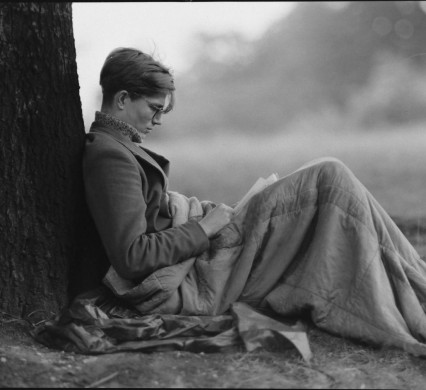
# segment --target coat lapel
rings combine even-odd
[[[168,178],[166,173],[157,162],[154,158],[149,155],[144,149],[138,146],[119,133],[111,129],[109,129],[104,127],[100,127],[89,131],[92,132],[105,134],[113,138],[127,148],[131,152],[136,156],[141,158],[150,164],[158,170],[161,174],[163,178],[164,182],[164,188],[167,188],[168,184]],[[165,170],[168,171],[168,169]]]

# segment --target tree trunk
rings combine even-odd
[[[81,174],[81,154],[84,144],[84,127],[81,108],[73,32],[71,3],[0,3],[0,97],[1,101],[0,164],[0,311],[24,317],[37,310],[46,313],[54,313],[67,304],[67,292],[70,266],[76,263],[80,250],[77,231],[84,210]]]

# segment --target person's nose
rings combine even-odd
[[[162,117],[162,113],[159,113],[153,117],[152,122],[155,125],[161,125],[162,121],[161,123]]]

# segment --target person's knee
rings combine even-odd
[[[353,177],[352,173],[346,165],[340,160],[336,158],[332,157],[325,157],[318,160],[316,164],[320,171],[320,176],[328,180],[326,181],[334,180],[338,178]]]
[[[354,178],[354,175],[348,167],[340,160],[334,157],[322,157],[310,161],[298,169],[296,172],[300,171],[304,171],[308,172],[308,175],[314,175],[319,185],[320,184],[333,185],[338,183],[342,184],[344,180],[345,181],[353,182]]]
[[[343,170],[347,170],[348,168],[342,161],[337,158],[333,157],[323,157],[318,160],[318,163],[323,169],[335,171]]]

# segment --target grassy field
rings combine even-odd
[[[200,198],[230,204],[238,201],[259,176],[265,177],[276,171],[281,177],[290,173],[304,163],[317,157],[332,156],[340,159],[351,169],[392,216],[403,216],[412,218],[426,216],[426,126],[418,125],[399,129],[367,131],[363,130],[351,131],[347,129],[343,131],[324,130],[320,128],[312,132],[302,127],[296,131],[272,135],[260,135],[256,137],[247,137],[230,133],[226,136],[212,137],[175,139],[167,141],[146,142],[145,146],[167,157],[172,162],[170,176],[170,189],[189,195],[194,195]]]

